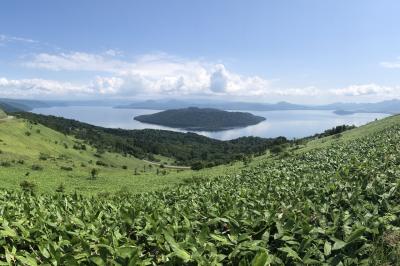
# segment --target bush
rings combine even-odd
[[[46,154],[42,153],[40,153],[39,158],[39,160],[47,160],[50,156]]]
[[[99,171],[98,169],[94,168],[93,168],[90,173],[91,175],[91,179],[95,180],[97,178]]]
[[[108,165],[102,161],[98,160],[100,161],[96,161],[96,165],[101,166],[107,167]]]
[[[61,166],[60,169],[63,170],[67,171],[71,171],[74,169],[72,167],[68,166]]]
[[[25,133],[26,136],[31,136],[31,132],[27,131]]]
[[[20,183],[20,186],[23,191],[23,192],[30,193],[34,193],[35,189],[36,189],[36,185],[32,182],[25,180]]]
[[[43,170],[43,167],[41,165],[33,164],[31,168],[32,170],[39,171]]]
[[[1,163],[0,161],[0,166],[5,167],[10,167],[11,165],[11,163],[7,161],[2,161]]]
[[[204,166],[202,162],[196,162],[192,164],[191,167],[192,170],[200,170],[204,168]]]
[[[17,161],[17,163],[22,165],[23,163],[24,165],[25,161],[21,159]]]
[[[129,168],[125,165],[123,165],[122,168],[123,169],[125,170]]]
[[[65,189],[65,187],[63,183],[62,183],[57,187],[56,192],[60,193],[64,193]]]
[[[281,145],[277,145],[275,146],[274,146],[270,149],[271,153],[276,154],[278,154],[284,151],[284,149]]]
[[[73,146],[73,149],[78,150],[86,150],[86,145],[84,144],[79,143],[75,143]]]

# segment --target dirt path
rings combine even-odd
[[[175,169],[188,170],[192,168],[188,166],[178,166],[168,165],[164,164],[164,168],[173,169]],[[161,166],[161,163],[154,162],[146,160],[142,160],[145,162],[152,165]]]

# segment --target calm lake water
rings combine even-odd
[[[343,116],[337,115],[330,111],[315,110],[311,111],[295,110],[297,111],[247,111],[256,115],[265,117],[267,120],[256,125],[243,128],[214,132],[196,132],[196,133],[213,138],[224,140],[234,139],[243,136],[256,136],[269,138],[270,137],[284,136],[288,138],[298,138],[308,136],[322,132],[327,129],[341,124],[354,125],[359,126],[380,118],[388,116],[387,114],[378,114],[380,113],[366,114],[361,113]],[[172,130],[182,132],[186,131],[172,128],[142,123],[133,119],[134,116],[159,112],[161,110],[129,109],[115,109],[111,107],[96,107],[74,106],[66,107],[38,108],[32,112],[48,115],[54,115],[77,120],[91,124],[104,127],[130,129],[142,129],[146,128]]]

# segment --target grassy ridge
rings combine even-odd
[[[0,193],[2,212],[0,233],[3,237],[1,244],[0,261],[37,264],[46,263],[96,265],[180,264],[221,265],[384,265],[394,265],[400,260],[400,189],[399,174],[400,154],[400,117],[392,117],[356,130],[344,133],[340,138],[318,140],[303,150],[284,158],[267,157],[255,160],[249,167],[235,173],[214,178],[194,179],[186,185],[167,190],[137,195],[122,194],[107,198],[88,198],[75,195],[48,195],[38,196],[4,191]]]

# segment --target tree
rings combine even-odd
[[[199,170],[203,168],[204,168],[204,166],[202,162],[196,162],[192,164],[191,167],[192,170]]]

